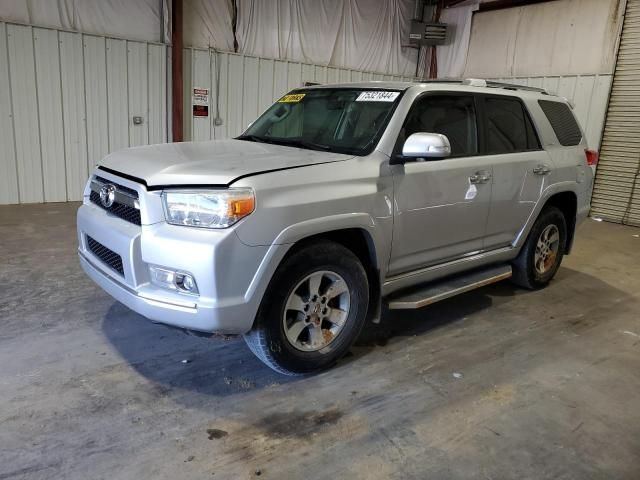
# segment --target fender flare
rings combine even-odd
[[[370,241],[370,248],[372,248],[376,264],[376,268],[381,272],[386,271],[385,259],[388,260],[389,251],[380,251],[384,243],[380,227],[374,218],[369,213],[348,213],[346,214],[339,214],[306,220],[289,226],[280,232],[272,244],[277,245],[293,244],[299,241],[312,236],[339,230],[356,229],[362,230],[368,234]],[[388,247],[386,250],[390,250],[390,241]]]
[[[574,194],[578,199],[578,191],[575,182],[566,181],[568,182],[561,182],[550,185],[543,191],[533,210],[530,214],[525,225],[518,233],[512,243],[512,247],[518,250],[522,247],[540,213],[551,197],[555,194],[569,192]]]
[[[382,238],[380,226],[370,214],[364,213],[349,213],[332,215],[298,222],[283,229],[272,243],[255,273],[244,296],[247,301],[251,299],[262,298],[273,275],[291,248],[296,242],[312,236],[339,230],[354,229],[362,229],[369,235],[377,268],[381,275],[385,274],[389,252],[379,252],[379,246],[385,244]],[[390,251],[390,242],[386,249]]]

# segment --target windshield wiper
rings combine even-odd
[[[239,140],[244,140],[261,143],[272,143],[268,137],[262,137],[255,135],[241,135],[235,138]]]
[[[255,135],[242,135],[235,138],[241,140],[245,140],[262,143],[266,143],[304,148],[312,150],[325,151],[332,151],[332,146],[321,144],[297,138],[268,137],[264,137]]]
[[[332,146],[317,143],[301,139],[289,138],[269,138],[270,142],[275,144],[287,146],[291,146],[304,148],[312,150],[327,151],[332,151]]]

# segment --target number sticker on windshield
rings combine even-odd
[[[288,94],[284,96],[279,100],[277,101],[280,103],[297,103],[301,101],[304,97],[307,94]]]
[[[400,92],[384,91],[364,91],[357,97],[356,101],[384,102],[393,102],[399,96]]]

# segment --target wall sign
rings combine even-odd
[[[193,114],[194,117],[208,117],[209,113],[209,88],[193,88],[192,102]]]

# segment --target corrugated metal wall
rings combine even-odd
[[[628,0],[627,5],[610,100],[608,110],[599,164],[597,169],[592,202],[592,214],[609,221],[631,225],[640,226],[640,0]]]
[[[609,94],[611,89],[612,75],[597,75],[590,75],[534,77],[502,78],[496,80],[510,83],[526,85],[545,89],[549,92],[557,94],[570,100],[574,106],[574,112],[584,131],[590,148],[598,149],[601,143],[602,133],[606,113]]]
[[[413,81],[413,78],[286,61],[269,59],[203,49],[187,48],[184,53],[184,81],[186,86],[184,99],[185,118],[185,139],[204,140],[228,138],[238,135],[261,113],[283,94],[308,82],[328,83],[353,81],[384,80]],[[495,80],[544,88],[571,100],[575,106],[575,112],[585,132],[589,145],[594,148],[599,148],[612,78],[612,75],[597,75],[503,78]],[[191,113],[191,94],[194,87],[210,89],[210,117],[194,118]],[[214,124],[217,114],[223,122],[219,127]],[[216,108],[216,89],[219,93]]]
[[[0,22],[0,204],[80,200],[85,181],[95,163],[108,153],[124,147],[166,141],[167,124],[166,97],[166,45],[125,40]],[[143,116],[143,125],[133,125],[132,116]]]
[[[409,81],[413,78],[294,62],[269,59],[204,49],[188,48],[184,51],[185,116],[184,133],[186,139],[203,140],[229,138],[238,135],[282,94],[307,82],[329,83],[376,80],[388,80]],[[210,89],[210,108],[209,117],[194,118],[192,115],[191,94],[194,87],[206,88]],[[222,125],[216,126],[214,122],[218,114],[222,121]]]
[[[80,200],[84,183],[95,163],[110,152],[130,146],[167,141],[166,45],[104,37],[0,22],[0,204]],[[184,51],[185,115],[185,139],[201,140],[228,138],[240,134],[256,117],[285,92],[309,82],[325,83],[376,80],[414,80],[407,77],[255,57],[204,49],[188,48]],[[542,87],[572,100],[591,147],[599,147],[612,75],[579,75],[544,77],[504,78],[499,80]],[[193,87],[210,88],[210,115],[204,119],[191,116],[191,93]],[[143,116],[143,125],[133,125],[132,116]],[[218,115],[221,125],[214,124]]]

